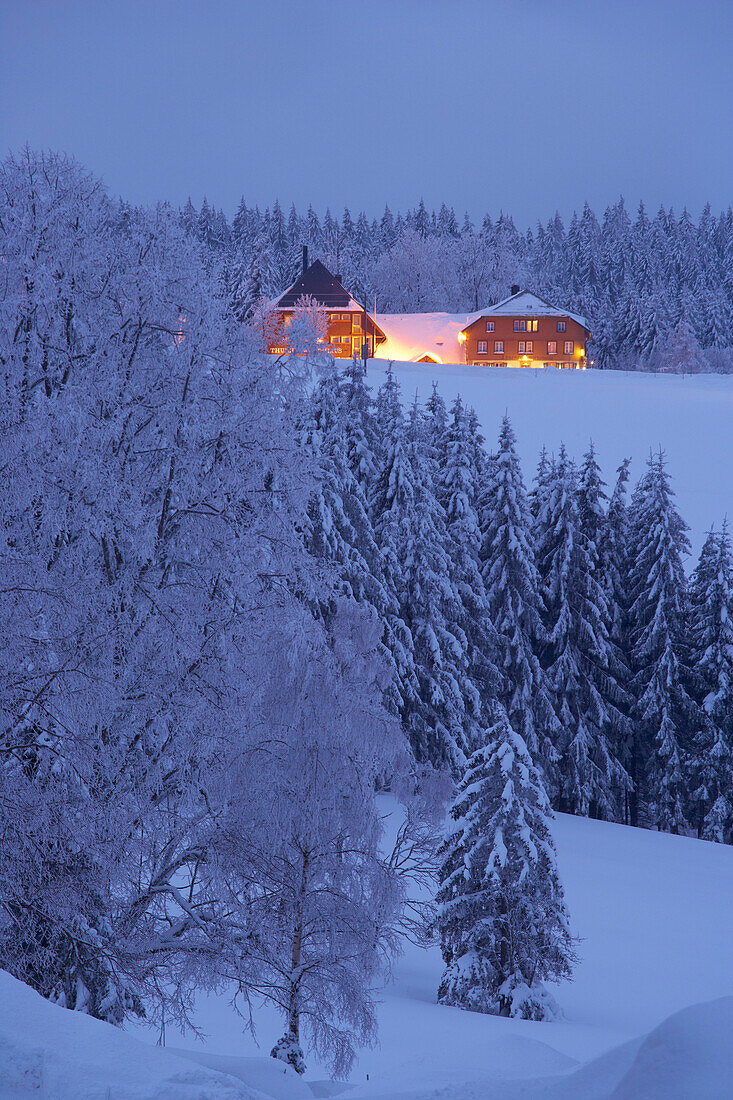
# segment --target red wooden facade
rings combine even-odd
[[[583,369],[588,365],[587,343],[592,337],[584,319],[554,307],[537,296],[528,292],[517,292],[504,301],[474,317],[460,335],[467,364],[530,367],[552,366]]]
[[[328,315],[327,339],[332,346],[334,356],[341,358],[361,357],[364,338],[364,310],[342,285],[339,278],[331,274],[319,260],[307,266],[307,253],[305,253],[303,273],[280,298],[270,314],[270,337],[268,349],[271,354],[284,354],[288,349],[287,328],[300,300],[307,297],[318,303]],[[367,312],[366,317],[366,335],[369,357],[373,357],[375,348],[385,341],[385,335]]]

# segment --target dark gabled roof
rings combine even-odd
[[[338,278],[334,277],[319,260],[315,260],[306,270],[277,301],[277,308],[293,308],[302,296],[310,296],[325,307],[344,308],[349,307],[351,300],[351,296],[341,283]]]

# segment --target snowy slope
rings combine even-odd
[[[194,1064],[137,1040],[110,1025],[53,1005],[5,972],[0,970],[0,1100],[24,1100],[33,1096],[45,1100],[262,1100],[262,1094],[240,1081]]]
[[[362,1052],[350,1084],[331,1084],[311,1057],[306,1082],[265,1057],[283,1027],[275,1013],[265,1008],[256,1015],[258,1047],[223,997],[201,998],[197,1021],[210,1036],[204,1046],[190,1037],[170,1036],[168,1041],[187,1062],[154,1048],[149,1033],[137,1032],[143,1043],[108,1026],[52,1006],[7,976],[0,976],[0,1099],[39,1095],[55,1100],[195,1100],[264,1096],[285,1100],[340,1094],[382,1100],[488,1100],[546,1097],[550,1100],[601,1100],[612,1095],[632,1100],[733,1097],[730,1033],[733,1028],[733,848],[561,815],[555,826],[560,871],[581,957],[574,981],[557,990],[565,1020],[551,1024],[504,1020],[437,1006],[434,999],[442,967],[439,951],[408,947],[379,1008],[380,1043],[375,1050]],[[696,551],[708,525],[733,511],[733,378],[713,376],[684,377],[595,372],[525,371],[396,364],[405,399],[428,398],[435,377],[448,404],[458,393],[476,408],[490,446],[506,409],[512,417],[529,481],[542,443],[556,449],[562,440],[579,456],[592,435],[608,481],[623,456],[633,455],[638,476],[650,444],[666,449],[681,509],[691,526]],[[369,384],[379,386],[387,364],[369,363]]]
[[[168,1036],[176,1054],[224,1072],[226,1077],[157,1049],[149,1033],[138,1033],[145,1043],[106,1025],[51,1005],[6,975],[0,975],[0,1099],[37,1096],[53,1100],[205,1100],[267,1096],[279,1100],[338,1095],[375,1100],[457,1100],[508,1100],[546,1097],[550,1100],[599,1100],[615,1095],[631,1100],[733,1097],[733,1066],[729,1036],[733,1026],[733,848],[561,815],[555,825],[559,865],[581,956],[574,980],[556,990],[566,1018],[556,1023],[533,1023],[485,1016],[436,1005],[435,997],[442,966],[439,951],[409,947],[397,965],[393,983],[380,995],[378,1048],[362,1052],[350,1083],[330,1083],[312,1058],[305,1082],[265,1055],[283,1028],[275,1013],[264,1010],[256,1016],[261,1047],[242,1033],[242,1024],[223,998],[202,999],[197,1020],[210,1035],[205,1046],[191,1038]],[[384,799],[386,813],[394,806]]]
[[[565,1069],[575,1060],[583,1061],[645,1033],[685,1006],[733,994],[733,939],[730,934],[733,905],[733,848],[560,814],[555,825],[558,859],[574,930],[581,939],[575,980],[558,987],[557,995],[566,1019],[554,1024],[501,1020],[434,1004],[441,967],[439,951],[410,948],[399,965],[395,987],[386,995],[380,1015],[380,1051],[363,1054],[355,1078],[363,1083],[351,1096],[382,1096],[408,1092],[424,1082],[435,1088],[505,1077],[539,1077]]]
[[[437,1089],[446,1089],[442,1100],[488,1100],[493,1097],[538,1096],[590,1098],[608,1096],[634,1065],[645,1035],[688,1006],[733,995],[733,849],[686,838],[560,815],[554,825],[560,870],[581,957],[574,979],[556,990],[566,1018],[554,1024],[499,1019],[436,1005],[435,998],[442,967],[439,950],[409,947],[397,964],[394,983],[382,993],[379,1014],[380,1045],[373,1051],[362,1051],[348,1089],[349,1098],[432,1097]],[[264,1009],[257,1018],[261,1049],[241,1033],[241,1025],[222,999],[202,1001],[198,1019],[209,1035],[206,1051],[245,1057],[265,1053],[283,1028],[276,1015]],[[309,1058],[308,1082],[324,1078],[326,1073]],[[195,1039],[176,1038],[176,1046],[202,1049]],[[642,1100],[652,1092],[624,1093]],[[733,1097],[733,1078],[730,1089],[717,1095]],[[507,1092],[511,1079],[519,1091]]]
[[[448,405],[459,393],[467,404],[475,406],[489,446],[495,445],[501,418],[507,410],[515,428],[526,481],[531,481],[542,444],[555,451],[563,441],[571,453],[580,458],[592,437],[607,481],[613,483],[616,468],[624,457],[632,457],[632,480],[642,472],[650,447],[665,449],[679,506],[691,529],[692,552],[697,555],[707,529],[733,511],[733,376],[703,375],[680,376],[617,372],[471,367],[396,362],[393,366],[406,402],[411,402],[416,392],[422,401],[429,397],[434,379]],[[383,379],[388,363],[372,359],[368,366],[368,383],[376,389]]]

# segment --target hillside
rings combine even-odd
[[[377,1100],[427,1100],[440,1094],[443,1100],[509,1100],[514,1097],[601,1098],[615,1094],[638,1100],[724,1096],[733,1093],[733,1069],[726,1035],[733,1022],[733,941],[730,936],[730,914],[733,907],[733,850],[729,847],[560,815],[555,827],[560,869],[582,958],[574,980],[557,991],[566,1019],[554,1024],[505,1020],[438,1006],[434,1000],[442,966],[439,951],[410,947],[397,965],[393,984],[385,990],[379,1012],[380,1042],[376,1050],[363,1052],[349,1085],[328,1082],[315,1064],[303,1081],[265,1057],[280,1022],[267,1010],[257,1014],[259,1049],[222,997],[202,1000],[196,1019],[208,1033],[205,1044],[168,1033],[167,1042],[178,1053],[228,1074],[223,1079],[152,1047],[156,1038],[143,1031],[135,1038],[96,1021],[49,1005],[27,988],[4,976],[0,1020],[0,1098],[44,1095],[49,1100],[179,1100],[198,1100],[218,1096],[253,1096],[242,1081],[262,1095],[290,1100],[340,1094]],[[688,1006],[726,997],[716,1005]]]
[[[556,991],[565,1019],[553,1024],[505,1020],[438,1006],[435,1001],[442,963],[438,949],[407,948],[380,1000],[378,1047],[361,1053],[350,1082],[331,1082],[312,1057],[305,1081],[266,1056],[283,1025],[272,1010],[256,1008],[257,1043],[229,1005],[226,993],[200,997],[195,1022],[207,1034],[204,1042],[166,1030],[166,1052],[154,1049],[158,1034],[130,1027],[127,1033],[51,1005],[4,975],[0,989],[0,1098],[42,1096],[51,1100],[207,1100],[221,1095],[296,1100],[343,1094],[366,1100],[511,1100],[515,1097],[596,1100],[615,1095],[642,1100],[733,1095],[728,1035],[733,1024],[733,941],[729,931],[733,904],[733,848],[561,815],[555,825],[559,865],[581,959],[573,981]],[[475,407],[490,447],[505,409],[512,416],[529,482],[542,443],[556,449],[562,440],[578,456],[592,436],[609,482],[622,457],[632,455],[637,476],[650,445],[666,449],[681,511],[691,525],[693,548],[698,549],[706,528],[731,510],[733,378],[714,376],[687,377],[591,372],[517,371],[396,364],[405,402],[429,397],[435,377],[449,405],[457,393]],[[371,361],[368,380],[376,389],[388,364]],[[391,828],[399,811],[386,798],[381,805]]]
[[[697,553],[710,524],[719,525],[725,514],[733,515],[733,377],[707,374],[689,376],[597,371],[520,370],[480,367],[394,363],[394,371],[402,386],[405,403],[410,404],[416,392],[422,402],[430,396],[434,379],[448,405],[459,393],[466,404],[476,408],[489,448],[494,445],[503,413],[507,410],[516,432],[526,481],[531,481],[542,444],[554,450],[564,441],[571,454],[581,457],[592,437],[607,482],[613,483],[616,468],[624,457],[632,457],[632,483],[640,474],[650,449],[664,448],[680,511],[690,526],[693,554]],[[377,389],[389,364],[373,359],[368,365],[368,384]]]

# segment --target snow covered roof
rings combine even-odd
[[[471,320],[466,313],[454,314],[438,312],[433,313],[399,314],[377,314],[374,319],[388,339],[378,347],[376,354],[378,358],[399,361],[417,361],[428,355],[439,363],[462,363],[465,357],[459,335]]]
[[[467,327],[482,317],[523,315],[527,316],[548,317],[568,317],[575,321],[583,327],[590,330],[590,326],[585,318],[554,306],[532,292],[528,291],[520,291],[483,310],[478,311],[470,315],[467,322]]]

